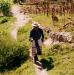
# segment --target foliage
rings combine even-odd
[[[29,60],[27,61],[20,66],[20,67],[15,70],[9,71],[3,72],[5,73],[0,73],[2,75],[35,75],[35,71],[33,63],[32,64],[31,60]]]
[[[0,24],[2,24],[8,22],[9,18],[4,16],[5,17],[1,16],[3,17],[0,17]]]
[[[7,26],[12,24],[14,22],[15,18],[11,16],[0,16],[0,25],[7,25]],[[9,24],[9,22],[10,22],[10,23]]]
[[[72,46],[71,48],[70,45],[65,43],[65,44],[62,45],[58,44],[53,45],[50,49],[53,53],[57,54],[61,54],[62,55],[68,53],[73,50]]]
[[[4,25],[7,23],[3,23],[5,24],[1,25],[0,30],[1,28],[0,33],[0,41],[1,39],[0,48],[0,56],[1,54],[0,58],[2,55],[2,59],[1,57],[0,60],[3,60],[1,61],[0,62],[1,66],[0,67],[0,71],[5,71],[1,73],[0,74],[3,75],[22,75],[20,74],[25,75],[23,74],[28,75],[34,75],[35,73],[35,69],[34,71],[33,65],[31,61],[32,60],[25,61],[27,60],[29,55],[28,54],[29,47],[30,47],[29,41],[28,37],[29,39],[29,32],[31,29],[31,24],[29,23],[25,26],[19,29],[18,34],[18,41],[14,41],[7,36],[9,36],[7,31],[9,30],[4,28],[4,27],[8,28],[10,28],[6,26],[8,25]],[[24,62],[26,63],[23,63]],[[14,70],[11,70],[12,69]]]
[[[21,65],[22,61],[23,63],[25,59],[26,61],[28,57],[28,49],[25,45],[18,43],[20,42],[17,43],[13,41],[12,42],[10,38],[7,38],[7,36],[0,36],[0,71],[3,71],[8,69],[12,69]],[[11,42],[11,43],[10,44],[10,42]]]
[[[4,14],[2,15],[9,16],[10,14],[10,4],[7,2],[3,0],[1,1],[0,2],[0,11]]]
[[[18,39],[19,41],[24,43],[24,44],[28,46],[29,49],[30,47],[29,36],[31,28],[32,28],[31,23],[27,23],[24,27],[20,28],[18,32]]]
[[[12,28],[13,23],[15,20],[15,18],[13,17],[1,16],[0,19],[0,34],[1,36],[9,34]]]
[[[28,58],[29,54],[28,56],[28,50],[29,48],[25,45],[26,44],[22,42],[21,44],[19,41],[13,41],[13,38],[12,40],[9,34],[12,27],[12,25],[11,25],[14,20],[13,21],[13,17],[0,17],[1,18],[0,21],[6,19],[9,21],[2,24],[0,24],[0,71],[4,71],[14,69],[19,66],[21,65],[21,63],[25,62]]]
[[[62,75],[60,74],[65,75],[73,75],[74,73],[73,69],[74,70],[73,66],[74,62],[73,58],[74,58],[73,52],[74,54],[74,48],[72,47],[68,44],[64,44],[62,45],[55,45],[51,47],[53,48],[50,48],[49,52],[50,52],[49,55],[49,56],[51,56],[53,58],[54,64],[55,67],[47,73],[50,73],[48,74],[57,75]],[[56,52],[54,51],[56,48]],[[53,49],[53,51],[50,51],[51,50]],[[51,54],[52,52],[52,55],[50,55]],[[61,51],[61,49],[62,49],[62,50]]]
[[[13,0],[13,3],[17,3],[17,0]]]

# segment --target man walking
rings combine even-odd
[[[43,31],[40,27],[39,29],[39,24],[36,22],[35,22],[32,24],[33,28],[30,33],[30,41],[32,41],[32,54],[34,57],[34,62],[37,63],[35,62],[39,60],[38,59],[37,55],[41,55],[42,54],[41,43],[42,42],[44,41],[44,36]]]

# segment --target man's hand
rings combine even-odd
[[[31,38],[28,40],[31,42],[34,40]]]

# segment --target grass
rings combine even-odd
[[[13,69],[13,66],[16,66],[14,68],[20,65],[22,63],[24,62],[20,60],[23,59],[27,58],[28,59],[27,57],[29,56],[28,53],[28,47],[26,46],[22,43],[15,41],[10,37],[10,33],[13,27],[14,26],[12,26],[15,19],[12,17],[8,17],[2,16],[1,18],[0,16],[0,21],[2,21],[6,19],[8,21],[4,22],[1,22],[0,27],[0,73],[2,71],[9,70]],[[23,56],[28,55],[25,57]],[[18,64],[19,62],[19,65]]]
[[[48,64],[43,66],[46,68],[46,69],[50,67],[52,66],[50,65],[54,65],[54,67],[48,70],[48,75],[74,75],[74,67],[73,66],[74,62],[74,58],[73,60],[74,56],[74,46],[73,49],[69,43],[65,43],[63,44],[59,45],[61,46],[57,45],[53,47],[52,45],[48,47],[43,46],[43,54],[40,58],[40,60],[45,61],[44,65],[45,64],[47,63]],[[65,16],[66,17],[57,15],[59,18],[59,22],[55,24],[57,25],[53,25],[50,14],[49,17],[48,17],[44,15],[39,14],[41,15],[37,14],[39,15],[37,15],[30,15],[33,19],[33,21],[37,21],[38,22],[42,25],[46,27],[48,27],[54,31],[59,31],[59,28],[62,28],[64,25],[64,17],[65,19],[65,23],[69,22],[68,21],[68,19],[66,18],[70,17],[73,21],[74,19],[72,16],[74,16],[74,15],[70,15],[66,14]],[[65,28],[61,31],[74,32],[74,27],[69,26]],[[49,58],[52,58],[53,62],[51,64]],[[73,32],[72,35],[74,35]]]
[[[25,75],[34,75],[35,74],[35,71],[33,67],[33,63],[29,60],[23,63],[23,64],[21,64],[21,66],[18,68],[9,71],[7,70],[7,71],[0,73],[0,75],[24,75],[25,74]],[[25,26],[23,28],[19,29],[19,31],[18,31],[18,41],[17,42],[18,43],[18,41],[19,41],[20,44],[25,45],[29,47],[30,44],[29,42],[29,32],[31,29],[30,29],[31,28],[31,24],[29,23]],[[7,37],[6,35],[9,33],[7,31],[10,29],[11,26],[8,25],[9,23],[6,25],[6,23],[1,25],[1,32],[3,32],[2,36],[4,34],[3,38],[5,36]],[[5,33],[7,34],[5,35]],[[8,25],[8,26],[7,25]],[[5,28],[4,27],[5,27]],[[6,29],[6,30],[5,30]],[[8,36],[9,36],[9,35]],[[22,38],[21,38],[22,37]],[[2,39],[1,40],[2,40]],[[28,49],[29,49],[29,48]]]
[[[31,63],[29,59],[28,61],[27,61],[18,68],[16,70],[8,71],[5,72],[1,74],[0,75],[35,75],[35,72],[32,62]]]
[[[6,33],[10,33],[11,30],[13,26],[12,26],[15,19],[14,17],[7,17],[3,16],[1,17],[0,18],[0,22],[1,22],[6,19],[8,21],[6,22],[0,23],[0,33],[3,33],[1,32]]]
[[[28,48],[30,48],[30,44],[29,37],[30,31],[32,28],[31,23],[27,23],[24,27],[20,28],[18,32],[18,41],[23,42],[26,46],[27,44]]]
[[[50,28],[51,30],[53,30],[53,31],[59,31],[60,28],[62,28],[64,26],[64,24],[66,24],[67,22],[69,22],[68,18],[71,18],[72,20],[74,20],[74,17],[71,16],[74,16],[74,14],[71,14],[71,15],[67,14],[65,16],[63,15],[61,16],[60,15],[57,15],[58,18],[59,20],[58,22],[55,22],[54,24],[52,20],[52,16],[50,15],[49,16],[43,15],[43,14],[38,14],[38,15],[32,14],[30,15],[33,18],[33,21],[36,21],[39,22],[41,25]],[[74,31],[73,27],[69,26],[61,31]],[[65,23],[64,22],[65,22]]]
[[[60,46],[58,45],[54,46],[53,48],[53,46],[47,47],[43,46],[43,54],[40,58],[41,61],[42,59],[42,63],[44,60],[45,64],[43,63],[44,68],[47,68],[48,70],[48,75],[74,75],[74,68],[73,66],[74,62],[74,58],[73,60],[74,56],[74,48],[71,48],[70,44],[66,44],[65,42],[65,44]],[[0,74],[3,75],[35,75],[35,70],[33,64],[30,60],[26,61],[25,63],[21,64],[21,65],[20,67],[10,71],[6,71]],[[42,25],[46,27],[50,27],[53,31],[59,31],[59,27],[61,26],[62,27],[64,23],[60,23],[62,22],[62,18],[64,18],[64,16],[62,16],[56,15],[59,16],[59,20],[61,20],[57,23],[55,24],[58,24],[54,26],[51,19],[51,15],[48,16],[50,17],[48,17],[44,15],[37,15],[31,14],[33,15],[29,15],[34,19],[32,20],[37,21]],[[17,43],[19,40],[20,44],[22,44],[28,46],[28,50],[29,49],[31,45],[30,46],[29,37],[29,33],[32,28],[31,23],[27,23],[24,27],[20,28],[18,32],[18,39]],[[2,34],[3,32],[4,35],[8,33],[8,31],[9,33],[12,27],[12,25],[10,25],[11,21],[8,22],[0,25],[0,34]],[[53,62],[50,62],[49,58],[52,58]],[[52,66],[54,67],[50,68],[51,64]],[[45,65],[46,64],[48,65]]]
[[[25,75],[23,74],[28,75],[34,75],[35,74],[35,70],[34,70],[32,62],[31,63],[29,59],[28,61],[25,62],[25,60],[23,64],[20,64],[22,65],[18,67],[20,68],[14,68],[14,69],[9,71],[7,70],[3,71],[5,72],[0,73],[0,75]],[[29,44],[30,46],[29,39],[29,32],[31,28],[31,24],[29,22],[27,25],[19,29],[18,34],[18,39],[17,43],[18,43],[22,46],[23,45],[25,47],[24,45],[26,45],[29,51],[29,46],[30,48]],[[1,24],[0,25],[0,36],[1,34],[0,38],[1,36],[0,40],[3,41],[4,39],[5,43],[8,39],[10,42],[10,38],[7,37],[11,36],[9,34],[12,28],[14,27],[12,26],[14,21],[13,19],[15,19],[11,17],[11,19],[9,16],[10,20],[8,20],[8,22]],[[6,45],[6,47],[8,43],[9,45],[9,42],[7,42]],[[2,17],[1,16],[1,18],[2,18]],[[21,39],[21,37],[22,37],[22,38]],[[11,42],[11,44],[12,44],[12,43]],[[3,44],[2,45],[3,47]],[[22,48],[21,47],[21,49],[22,49]]]
[[[54,46],[56,47],[49,46],[51,47],[47,47],[43,46],[43,54],[40,58],[41,62],[45,62],[43,64],[44,68],[46,68],[48,72],[48,75],[72,75],[74,74],[73,70],[74,71],[73,65],[74,63],[74,59],[73,61],[74,55],[73,56],[74,52],[73,50],[74,50],[74,49],[72,49],[71,50],[70,44],[68,44],[64,43],[66,44],[60,46],[62,46],[62,50],[61,47],[58,45]],[[62,21],[63,16],[60,16],[59,18],[60,22],[60,26],[59,23],[58,24],[58,25],[53,26],[51,18],[51,16],[48,17],[43,15],[29,15],[34,19],[32,20],[37,21],[42,25],[46,27],[50,27],[53,31],[60,31],[58,30],[61,25],[61,28],[62,27],[64,23],[61,23]],[[35,75],[35,72],[34,67],[32,62],[27,61],[27,62],[21,65],[21,67],[20,67],[15,70],[9,72],[5,72],[4,75],[25,75],[23,74],[28,75]],[[19,29],[18,34],[18,41],[20,41],[20,43],[26,44],[30,49],[29,34],[29,33],[32,28],[31,23],[26,23],[28,24],[23,27]],[[49,58],[52,58],[53,62],[52,61],[51,63]],[[57,16],[59,16],[58,14]]]
[[[74,56],[74,51],[72,52],[70,52],[64,55],[60,55],[60,54],[54,56],[56,60],[54,61],[55,65],[53,66],[55,66],[52,70],[48,71],[49,75],[74,75],[74,67],[73,66],[74,62],[74,58],[73,60]]]
[[[48,63],[50,66],[49,65],[50,68],[52,64],[54,66],[50,69],[46,71],[48,71],[48,75],[74,75],[74,67],[73,66],[74,62],[74,58],[73,60],[74,56],[74,47],[71,47],[71,45],[67,43],[65,43],[60,45],[58,44],[48,47],[44,47],[43,45],[43,56],[42,54],[41,59],[44,59],[50,61],[49,57],[50,59],[51,57],[53,61],[51,64],[50,62]],[[48,67],[48,66],[46,66],[46,70]]]

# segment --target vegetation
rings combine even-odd
[[[0,10],[3,14],[5,16],[9,16],[10,14],[10,4],[7,2],[3,0],[1,1],[0,2]]]
[[[13,17],[1,16],[0,17],[0,33],[1,35],[5,35],[9,34],[13,26],[12,27],[14,20],[15,22],[15,18]]]
[[[26,75],[35,75],[35,72],[33,62],[32,64],[31,60],[29,60],[27,61],[20,66],[20,67],[15,70],[7,71],[1,74],[2,75],[21,75],[19,74],[23,75],[25,74]]]
[[[73,75],[74,74],[73,69],[74,71],[73,66],[74,62],[73,58],[74,58],[73,52],[74,54],[74,48],[71,44],[67,43],[62,43],[64,44],[57,44],[48,46],[50,47],[43,46],[43,54],[40,58],[41,62],[43,63],[43,67],[47,69],[48,73],[48,75]],[[34,15],[30,15],[33,19],[35,21],[39,22],[42,26],[47,27],[53,30],[54,31],[59,31],[59,28],[62,28],[64,25],[64,21],[61,19],[65,19],[65,23],[69,22],[68,21],[67,17],[70,17],[72,18],[70,19],[73,19],[73,17],[70,16],[74,16],[72,15],[68,15],[68,14],[64,16],[61,16],[57,15],[59,19],[59,20],[58,24],[56,21],[54,26],[51,19],[51,18],[50,14],[48,18],[46,15],[39,15],[41,14],[36,15],[32,14]],[[74,27],[72,31],[71,28],[72,30],[71,24],[69,27],[69,24],[66,28],[62,29],[62,31],[71,32],[72,32],[72,35],[74,35],[73,33],[74,31]]]
[[[2,36],[2,41],[0,37],[1,42],[0,40],[0,71],[4,71],[8,69],[8,70],[11,69],[12,69],[21,65],[21,63],[25,62],[23,61],[26,60],[28,57],[28,50],[26,46],[21,44],[20,45],[18,41],[18,44],[11,41],[11,40],[10,41],[8,37],[7,39],[3,37]],[[6,35],[6,37],[7,37],[7,36]],[[10,43],[11,42],[11,45]]]
[[[17,75],[15,74],[20,75],[20,71],[22,74],[23,75],[24,75],[25,72],[25,75],[30,74],[31,75],[35,74],[34,71],[34,69],[32,69],[33,65],[32,67],[29,65],[32,65],[32,62],[29,62],[29,59],[27,62],[27,60],[29,56],[29,43],[28,45],[24,43],[28,42],[28,39],[26,40],[21,39],[20,37],[20,40],[18,36],[19,41],[18,39],[18,41],[14,41],[10,36],[10,33],[13,27],[13,23],[15,20],[15,18],[13,17],[8,16],[10,15],[3,15],[5,16],[0,16],[0,74],[3,75]],[[20,29],[18,33],[22,35],[22,34],[25,35],[22,33],[24,33],[28,36],[28,31],[27,33],[28,30],[27,29],[31,29],[27,27],[25,28],[24,28]],[[28,37],[25,36],[26,37],[21,37],[25,39]],[[4,8],[4,13],[5,11],[5,6]],[[24,29],[26,30],[24,31],[23,31]],[[7,7],[6,9],[8,9]],[[14,71],[15,69],[15,73]]]
[[[18,66],[20,66],[19,68],[14,67],[16,68],[15,70],[7,71],[7,72],[3,72],[3,73],[1,73],[1,75],[20,75],[21,74],[21,75],[24,75],[25,74],[25,75],[34,75],[35,74],[35,70],[34,70],[33,66],[29,66],[34,64],[32,64],[32,62],[29,62],[29,60],[25,62],[25,59],[23,59],[24,56],[26,58],[26,56],[25,56],[26,54],[25,54],[27,52],[28,53],[28,51],[31,45],[30,45],[30,42],[29,42],[29,33],[31,29],[32,28],[31,23],[28,23],[25,26],[19,29],[19,31],[18,31],[18,42],[17,43],[8,39],[7,41],[6,38],[5,39],[4,42],[6,42],[6,44],[4,44],[5,46],[4,46],[7,49],[7,53],[4,51],[7,55],[6,55],[7,56],[9,55],[9,57],[6,58],[9,59],[9,60],[4,59],[4,61],[6,61],[6,63],[9,65],[11,63],[16,59],[15,57],[17,57],[18,56],[18,59],[21,56],[20,60],[22,61],[17,64],[22,63],[22,62],[25,62],[24,64],[21,64],[21,66],[19,65]],[[40,57],[41,62],[43,63],[43,66],[44,68],[47,68],[48,71],[48,75],[51,74],[54,75],[58,73],[59,75],[61,75],[60,72],[64,75],[65,75],[68,70],[66,70],[66,72],[64,70],[63,66],[65,66],[66,69],[67,67],[70,68],[70,70],[72,70],[72,72],[71,71],[67,73],[69,75],[70,74],[70,72],[73,73],[72,65],[73,63],[71,63],[71,61],[73,61],[73,60],[71,60],[73,58],[73,54],[72,54],[73,53],[73,50],[74,48],[71,48],[71,46],[69,44],[67,44],[66,43],[62,45],[54,45],[55,46],[45,47],[45,46],[43,46],[43,55]],[[61,26],[62,27],[61,25],[63,24],[60,25],[60,26],[59,26],[59,22],[58,25],[56,25],[54,26],[54,25],[52,25],[52,20],[50,20],[51,16],[48,17],[44,15],[34,15],[34,14],[33,15],[30,15],[33,18],[34,21],[38,21],[42,25],[46,27],[49,27],[52,28],[52,30],[54,30],[54,31],[59,31],[58,28]],[[12,65],[10,65],[10,67],[14,64],[17,63],[19,60],[17,60],[17,62],[14,62]],[[59,19],[61,23],[61,19],[62,17],[59,17]],[[8,22],[2,24],[1,26],[4,26],[5,27],[4,24],[5,24]],[[62,61],[63,60],[64,62],[66,62],[65,64],[62,64],[63,62]],[[11,41],[12,42],[11,44],[8,42]],[[69,64],[69,65],[65,66],[66,64]],[[67,58],[71,58],[67,60]],[[10,61],[10,59],[12,59],[12,61]],[[19,52],[18,52],[18,49],[19,49]],[[9,63],[7,62],[10,61]],[[69,62],[67,63],[68,60]],[[46,21],[44,19],[46,19]],[[3,31],[2,29],[1,31]],[[27,56],[29,55],[27,54]],[[70,62],[69,60],[71,60]],[[7,34],[6,35],[4,34],[6,36]],[[44,65],[47,64],[47,65]],[[54,27],[56,27],[54,28]],[[58,29],[56,30],[56,29]],[[21,55],[20,54],[21,53]],[[67,56],[65,57],[65,56]],[[44,63],[44,62],[46,62]],[[5,67],[7,67],[5,66]],[[10,68],[8,67],[8,68]],[[59,68],[61,68],[59,69]],[[46,22],[47,21],[47,22]],[[6,32],[6,31],[5,31]],[[4,32],[3,32],[4,33]],[[3,46],[3,45],[2,45]],[[27,48],[26,47],[27,47]],[[25,49],[26,48],[26,49]],[[24,52],[23,52],[24,51]],[[25,52],[26,51],[26,52]],[[21,56],[22,55],[22,56]],[[13,59],[14,59],[14,60]],[[65,59],[66,59],[66,60]],[[5,63],[5,62],[4,63]],[[71,64],[71,65],[70,65]],[[58,67],[58,68],[57,68]],[[56,69],[57,69],[57,70]],[[54,73],[54,74],[53,74]]]
[[[0,17],[1,18],[0,21],[1,21],[0,28],[0,72],[8,70],[13,69],[21,65],[21,63],[22,63],[27,60],[29,55],[28,48],[28,47],[24,45],[25,44],[18,42],[20,41],[17,42],[12,39],[11,40],[10,34],[9,36],[12,26],[12,22],[14,22],[14,18],[12,17]],[[3,21],[8,20],[5,22]]]
[[[13,27],[14,26],[12,26],[15,19],[14,17],[10,17],[8,13],[9,13],[10,7],[9,0],[5,1],[6,0],[0,1],[1,7],[0,6],[0,10],[4,15],[5,16],[1,16],[0,19],[0,69],[1,75],[25,75],[23,74],[28,75],[35,75],[35,70],[33,64],[29,58],[29,50],[31,46],[30,42],[29,41],[29,35],[30,31],[32,28],[31,24],[33,23],[28,22],[30,23],[28,23],[24,26],[18,30],[18,39],[19,40],[15,41],[10,37],[10,32]],[[39,57],[41,62],[42,62],[43,68],[47,70],[48,71],[48,75],[74,75],[74,68],[73,66],[74,62],[73,57],[74,59],[74,46],[71,45],[73,44],[65,43],[61,43],[63,44],[58,44],[52,45],[48,47],[47,47],[43,45],[43,54]],[[61,28],[63,32],[64,31],[71,32],[73,36],[74,34],[74,25],[69,25],[65,26],[69,20],[68,17],[73,23],[74,17],[73,19],[74,14],[57,15],[59,14],[55,15],[57,16],[59,21],[58,22],[54,22],[52,21],[52,17],[50,13],[49,12],[49,16],[43,14],[43,13],[41,14],[30,14],[30,17],[32,17],[33,21],[37,21],[38,22],[44,27],[49,28],[54,31],[59,31],[60,27]],[[45,37],[49,37],[48,36],[45,32]]]
[[[22,43],[23,43],[29,47],[27,48],[30,48],[29,35],[31,28],[32,28],[31,23],[27,23],[24,27],[20,28],[18,32],[18,40]]]
[[[0,24],[3,24],[8,22],[9,20],[10,18],[11,20],[11,17],[1,16],[0,19]]]
[[[60,15],[57,15],[59,21],[58,22],[54,22],[52,21],[52,15],[49,15],[48,17],[46,15],[43,15],[43,14],[38,14],[38,15],[32,14],[30,15],[33,18],[33,20],[39,22],[43,26],[51,29],[51,30],[53,30],[53,31],[59,31],[60,28],[62,29],[62,31],[68,31],[68,32],[73,32],[74,31],[74,29],[73,29],[73,24],[71,25],[70,24],[63,28],[63,26],[70,22],[70,20],[68,19],[70,16],[71,20],[73,20],[74,18],[72,16],[74,16],[74,15],[71,14],[71,15],[69,15],[67,14],[64,16],[63,14],[61,17]],[[72,21],[72,22],[74,22]]]
[[[73,67],[74,59],[73,61],[74,54],[73,56],[74,51],[74,47],[73,49],[69,44],[64,43],[66,44],[58,45],[50,46],[52,47],[48,49],[49,54],[46,54],[46,55],[47,58],[51,57],[53,60],[54,67],[50,70],[48,71],[48,75],[52,74],[53,75],[62,75],[60,74],[65,75],[73,75],[74,74],[73,69],[74,71]]]

